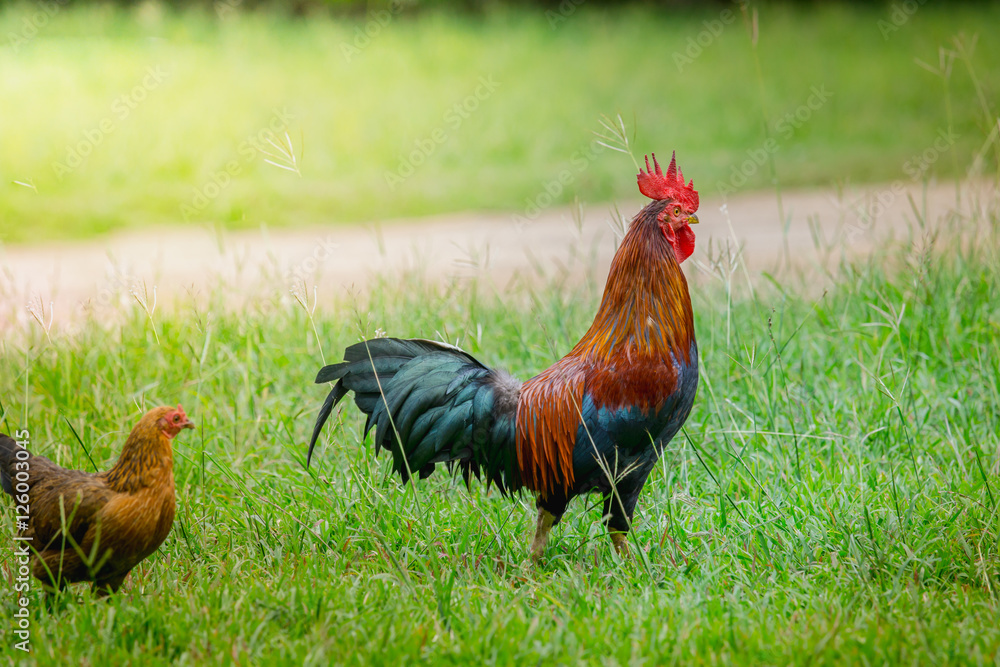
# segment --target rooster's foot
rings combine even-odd
[[[625,558],[631,556],[627,541],[627,532],[611,531],[610,535],[614,548],[620,557]]]

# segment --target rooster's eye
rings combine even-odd
[[[673,210],[674,217],[675,216],[679,216],[681,212],[681,208],[679,206],[675,206]]]
[[[179,415],[175,415],[173,419],[174,422],[178,422],[180,418]]]

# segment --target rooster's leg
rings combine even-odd
[[[624,558],[630,554],[627,542],[627,535],[631,525],[635,502],[629,503],[627,497],[624,506],[614,494],[610,494],[604,497],[604,517],[612,543],[617,553]]]
[[[568,500],[562,492],[551,492],[547,497],[538,496],[536,501],[538,512],[536,531],[531,548],[532,559],[537,562],[543,555],[551,528],[560,522],[561,518],[565,511]]]
[[[538,561],[542,556],[548,540],[549,533],[556,520],[555,516],[543,507],[539,506],[537,519],[536,530],[531,549],[531,556],[534,561]]]

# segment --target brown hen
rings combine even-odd
[[[147,412],[132,430],[116,463],[109,471],[95,474],[62,468],[43,456],[32,455],[10,436],[0,434],[0,481],[5,492],[15,499],[21,544],[30,544],[32,573],[49,590],[60,589],[71,583],[92,581],[94,590],[103,596],[118,590],[128,573],[162,544],[172,527],[175,511],[172,440],[182,429],[195,427],[179,405],[174,407],[158,407]]]

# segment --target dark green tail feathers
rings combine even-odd
[[[465,352],[453,346],[426,340],[381,338],[361,342],[346,349],[344,362],[324,367],[317,376],[316,383],[336,382],[319,411],[307,457],[308,466],[321,430],[338,402],[350,391],[354,392],[355,403],[367,416],[363,437],[374,427],[376,451],[386,448],[393,455],[393,467],[405,483],[417,471],[422,479],[431,474],[437,463],[459,466],[466,482],[485,471],[487,483],[495,483],[502,492],[514,491],[521,486],[515,451],[516,406],[521,383],[505,372],[487,368]]]

